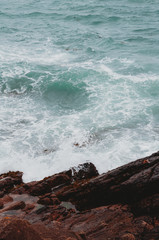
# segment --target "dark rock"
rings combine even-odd
[[[1,199],[4,195],[5,194],[4,191],[0,191],[0,197]]]
[[[40,204],[38,204],[38,206],[36,208],[36,214],[39,214],[43,212],[47,209],[47,207]]]
[[[159,239],[159,152],[148,157],[143,158],[108,172],[99,176],[95,166],[91,163],[82,164],[77,167],[43,179],[43,180],[24,184],[22,181],[22,173],[18,172],[11,172],[0,175],[0,188],[1,193],[0,208],[0,218],[2,219],[0,223],[0,239],[6,240],[11,239],[19,240],[20,239],[38,239],[42,240],[46,239],[89,240],[145,240]],[[14,219],[15,223],[9,216],[17,216],[21,219]],[[31,225],[27,222],[23,219],[30,221]],[[31,235],[26,235],[27,230]]]
[[[60,190],[56,193],[58,197],[61,201],[70,201],[75,204],[77,209],[82,210],[88,209],[96,207],[110,204],[123,203],[130,203],[138,201],[138,200],[155,193],[159,191],[157,186],[159,185],[159,170],[158,172],[159,164],[159,152],[146,158],[140,159],[134,162],[132,162],[109,172],[96,177],[89,180],[84,180],[77,184],[72,185],[64,188]]]
[[[26,188],[28,188],[28,191],[31,195],[38,196],[42,195],[46,193],[51,192],[52,188],[53,188],[62,184],[66,184],[70,183],[71,180],[67,174],[61,173],[59,174],[58,174],[45,178],[41,181],[37,182],[31,186],[29,186],[25,185]]]
[[[9,193],[10,191],[11,190],[12,190],[14,186],[22,183],[22,177],[23,173],[18,171],[19,172],[9,172],[5,174],[1,174],[0,177],[0,191],[4,193]]]
[[[53,203],[51,199],[46,197],[44,198],[42,198],[38,200],[39,205],[40,204],[47,205],[51,205]]]
[[[3,200],[2,202],[0,198],[0,209],[2,209],[4,205],[3,202]]]
[[[127,234],[123,234],[121,237],[121,240],[135,240],[135,236],[134,235],[130,233],[125,233]]]
[[[28,213],[35,208],[35,204],[27,204],[25,208],[25,212],[29,212]]]
[[[23,182],[22,179],[23,173],[18,171],[17,172],[13,172],[9,171],[11,172],[5,173],[0,175],[0,180],[5,178],[8,177],[12,178],[14,181],[15,186],[17,184],[21,184]]]
[[[38,201],[39,204],[48,205],[55,205],[60,204],[60,202],[56,196],[55,194],[52,194],[48,196],[44,196],[40,197],[40,199]]]
[[[150,196],[149,196],[140,200],[141,201],[134,202],[132,205],[132,210],[136,215],[147,214],[159,214],[159,194],[155,194]]]
[[[95,166],[91,162],[87,162],[89,163],[86,163],[78,165],[78,167],[74,168],[76,167],[71,168],[72,174],[72,179],[75,181],[86,179],[92,178],[98,176],[99,174]]]

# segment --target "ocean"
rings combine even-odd
[[[85,162],[90,161],[94,163],[100,173],[104,172],[159,150],[159,5],[157,0],[86,0],[63,0],[59,1],[55,0],[0,0],[0,173],[19,170],[24,172],[23,181],[37,180]]]

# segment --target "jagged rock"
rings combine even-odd
[[[0,213],[7,211],[13,210],[17,210],[22,209],[25,207],[25,203],[22,201],[18,201],[14,203],[13,203],[6,207],[1,210],[0,209]]]
[[[70,183],[80,180],[85,179],[89,179],[91,178],[99,175],[98,171],[97,171],[95,166],[91,163],[83,163],[85,164],[81,164],[77,167],[71,168],[70,170],[62,172],[58,174],[53,175],[43,179],[43,180],[36,182],[32,182],[28,184],[23,185],[21,192],[21,194],[24,190],[24,187],[31,195],[38,196],[43,195],[52,191],[52,192],[56,192],[57,190],[62,188],[65,186],[70,185]],[[19,193],[19,189],[16,189],[16,193]]]
[[[157,186],[159,185],[159,152],[146,158],[140,159],[134,162],[132,162],[109,172],[96,177],[89,180],[84,180],[77,184],[72,185],[64,188],[60,190],[56,193],[58,197],[61,201],[69,201],[76,205],[76,208],[80,210],[84,210],[96,207],[110,204],[121,203],[130,203],[138,201],[138,200],[155,193],[159,191]]]
[[[0,175],[0,194],[1,198],[0,203],[0,216],[1,220],[0,225],[0,239],[7,240],[12,236],[17,240],[21,239],[28,240],[34,239],[45,240],[43,239],[92,240],[155,240],[159,240],[159,152],[149,156],[130,163],[104,174],[99,175],[95,167],[92,163],[83,164],[78,167],[47,177],[42,180],[24,184],[22,181],[22,173],[18,172],[11,172]],[[9,216],[16,216],[20,218],[14,221]],[[27,230],[31,234],[28,239],[26,234]],[[18,238],[21,237],[20,233],[23,233],[23,238]],[[19,225],[20,234],[17,229]],[[28,219],[29,223],[24,221]]]
[[[22,183],[22,177],[23,173],[18,171],[16,172],[9,172],[5,174],[1,174],[0,177],[0,191],[3,196],[5,193],[9,193],[13,188],[14,186]]]
[[[11,239],[18,240],[43,240],[40,236],[38,232],[35,230],[33,228],[27,221],[23,220],[16,219],[10,218],[7,217],[0,220],[0,239],[7,240],[13,240]]]
[[[4,204],[8,203],[13,201],[13,198],[11,196],[7,195],[5,195],[2,199],[1,197],[1,202]]]
[[[72,173],[72,177],[73,181],[76,181],[86,179],[90,179],[90,178],[98,176],[99,174],[95,166],[91,162],[87,162],[89,163],[86,163],[78,165],[78,167],[75,167],[71,168]]]
[[[114,205],[101,207],[97,208],[84,212],[80,214],[77,214],[65,220],[64,221],[62,226],[65,227],[64,226],[73,231],[77,233],[78,233],[82,232],[88,240],[103,240],[107,239],[112,240],[126,240],[128,239],[133,240],[137,238],[133,236],[141,236],[141,234],[144,230],[145,226],[141,226],[139,227],[137,222],[134,221],[134,216],[131,212],[129,207],[125,205],[121,205],[117,204],[119,205]]]
[[[52,227],[47,227],[43,225],[45,224],[38,224],[34,225],[34,224],[31,225],[28,221],[15,218],[5,217],[0,220],[0,239],[3,240],[56,240],[61,240],[68,239],[77,240],[81,240],[83,239],[79,235],[65,229],[66,228],[61,229],[61,228],[58,224],[54,224],[54,226]]]
[[[48,205],[56,205],[60,204],[60,202],[58,198],[57,198],[55,194],[45,194],[44,196],[40,197],[40,199],[38,201],[39,204]]]
[[[55,186],[67,185],[71,180],[69,176],[67,174],[63,173],[61,173],[45,178],[41,181],[39,181],[35,183],[31,186],[28,186],[26,183],[25,187],[31,195],[35,196],[39,196],[49,192],[51,192],[52,188],[57,187]]]

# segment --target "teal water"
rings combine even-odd
[[[102,0],[98,1],[92,0],[85,1],[67,0],[63,1],[49,0],[12,0],[4,1],[0,0],[0,173],[12,170],[19,170],[24,172],[24,180],[27,181],[41,178],[87,161],[93,161],[100,173],[149,154],[159,149],[159,40],[159,5],[157,0]]]

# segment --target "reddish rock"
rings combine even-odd
[[[35,230],[33,228],[27,221],[23,220],[16,219],[10,218],[4,218],[0,220],[0,239],[7,240],[42,240],[44,239],[40,237],[39,233]]]
[[[3,178],[9,177],[13,179],[16,186],[16,184],[21,184],[22,183],[22,179],[23,173],[18,171],[17,172],[13,172],[11,171],[7,173],[5,173],[0,175],[0,180],[5,179]]]
[[[26,211],[24,212],[29,212],[35,208],[35,204],[27,204],[24,210]]]
[[[40,233],[40,235],[43,239],[44,240],[64,240],[68,239],[73,240],[85,240],[79,234],[75,233],[74,232],[69,230],[64,227],[62,227],[60,223],[55,221],[52,223],[53,224],[46,227],[43,223],[35,224],[33,225],[34,229]]]
[[[38,201],[39,204],[48,205],[56,205],[60,203],[61,202],[57,199],[59,198],[50,198],[46,197],[44,198],[40,198]]]
[[[128,239],[132,240],[136,239],[141,240],[141,235],[144,231],[144,226],[138,226],[138,222],[134,222],[134,216],[131,212],[128,206],[127,207],[122,205],[115,205],[111,206],[107,206],[94,209],[84,212],[75,215],[63,221],[62,226],[66,228],[79,234],[81,233],[84,234],[85,238],[89,240],[103,240],[108,239],[112,240],[123,239]]]
[[[82,238],[77,234],[64,228],[61,228],[61,226],[57,224],[55,224],[52,226],[47,227],[43,224],[41,223],[37,224],[33,224],[31,225],[28,221],[20,219],[8,217],[4,217],[6,218],[1,218],[0,223],[0,239],[5,240],[55,240],[62,240],[67,239],[82,240]]]
[[[9,172],[5,174],[1,174],[0,177],[0,190],[1,194],[2,192],[4,193],[8,193],[12,190],[14,186],[22,183],[22,177],[23,173],[18,171],[19,172]]]
[[[0,209],[0,213],[7,211],[13,210],[17,210],[22,209],[25,207],[25,203],[22,201],[17,202],[12,203],[8,206],[7,206],[1,210]]]
[[[43,180],[36,183],[32,186],[28,188],[28,191],[31,195],[38,196],[42,195],[46,193],[51,192],[52,188],[56,187],[57,186],[65,185],[69,183],[70,183],[70,179],[67,174],[62,173],[61,174],[57,174],[44,179]]]
[[[56,195],[55,194],[51,194],[50,197],[51,201],[52,199],[52,204],[55,205],[61,204],[60,203],[60,202]]]
[[[125,233],[127,234],[123,234],[121,237],[121,240],[135,240],[136,239],[134,235],[130,233]]]
[[[3,204],[9,203],[7,202],[12,202],[13,200],[13,198],[11,196],[7,195],[6,195],[0,200],[4,203]]]
[[[55,194],[46,194],[42,196],[41,196],[39,200],[37,201],[39,204],[48,205],[56,205],[60,204],[60,202],[58,198],[57,198]]]
[[[159,152],[148,157],[143,158],[106,173],[99,176],[93,164],[87,163],[58,174],[40,180],[25,184],[22,181],[22,173],[18,172],[11,172],[0,175],[0,189],[1,193],[0,208],[1,206],[0,215],[1,218],[5,216],[0,224],[0,238],[2,232],[3,240],[12,239],[12,235],[15,240],[19,240],[22,235],[19,238],[18,225],[24,237],[20,239],[38,239],[43,240],[62,239],[95,240],[148,240],[159,240],[159,192],[158,188],[159,184]],[[7,218],[10,216],[17,216],[21,219],[15,219]],[[27,238],[26,231],[32,234]],[[27,222],[23,219],[30,221],[31,225]]]

